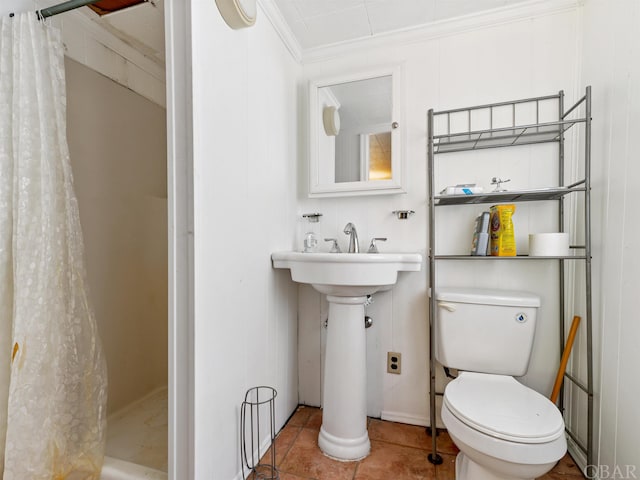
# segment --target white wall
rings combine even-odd
[[[584,10],[583,81],[593,85],[594,97],[593,116],[594,208],[593,223],[594,241],[595,317],[600,320],[596,325],[596,348],[601,340],[601,355],[596,356],[596,374],[600,381],[596,386],[596,426],[600,429],[595,443],[599,450],[597,460],[613,474],[616,465],[621,469],[618,478],[635,478],[622,476],[628,464],[636,467],[635,476],[640,476],[640,417],[638,405],[640,382],[637,368],[640,363],[640,350],[637,344],[640,334],[637,310],[637,297],[640,290],[638,250],[640,246],[640,226],[638,222],[636,183],[640,177],[638,131],[640,127],[640,46],[637,36],[637,27],[640,22],[640,4],[634,0],[616,0],[614,9],[611,2],[602,0],[586,0]],[[577,423],[584,427],[584,415]]]
[[[222,20],[214,2],[207,0],[194,0],[191,6],[193,85],[194,273],[195,294],[194,357],[195,478],[231,479],[240,478],[239,437],[240,405],[248,388],[258,385],[269,385],[277,388],[276,425],[279,429],[298,404],[296,290],[287,271],[273,270],[270,258],[271,251],[293,249],[295,232],[295,192],[292,187],[296,182],[298,116],[297,85],[299,66],[290,55],[261,8],[256,25],[248,30],[232,31]]]
[[[380,245],[382,251],[417,251],[426,257],[427,231],[426,113],[429,108],[445,109],[556,93],[564,88],[568,105],[579,98],[577,73],[579,64],[577,9],[573,9],[514,21],[479,22],[481,27],[454,30],[398,45],[392,43],[340,53],[338,48],[329,50],[336,55],[305,63],[301,89],[314,77],[346,73],[388,64],[403,64],[405,81],[403,102],[406,112],[405,131],[407,140],[408,194],[402,195],[331,199],[306,199],[306,170],[299,175],[298,213],[317,211],[323,213],[320,223],[313,227],[320,237],[337,237],[344,247],[347,237],[341,232],[346,222],[354,222],[358,229],[362,248],[366,248],[371,237],[388,237],[388,241]],[[419,424],[428,423],[428,374],[427,273],[425,264],[422,272],[402,274],[393,291],[375,295],[375,303],[366,310],[374,319],[374,328],[367,331],[369,404],[368,413],[385,418]],[[481,286],[532,290],[541,295],[543,304],[530,371],[523,381],[545,394],[550,393],[558,362],[558,306],[556,292],[557,267],[554,262],[476,262],[471,264],[439,266],[440,284],[451,286]],[[556,172],[552,159],[557,156],[555,146],[540,146],[535,150],[527,146],[477,154],[472,157],[493,166],[472,173],[466,168],[469,157],[457,157],[455,166],[439,169],[442,178],[435,183],[438,189],[452,183],[477,182],[488,189],[491,176],[512,177],[511,188],[545,186],[550,179],[545,170]],[[299,361],[301,402],[316,405],[321,402],[321,385],[323,322],[326,317],[326,307],[322,298],[308,287],[301,286],[299,304],[300,334]],[[437,236],[443,254],[449,248],[463,254],[469,250],[474,217],[483,209],[448,207],[437,211],[444,233]],[[553,230],[558,223],[547,208],[520,205],[514,218],[520,251],[526,253],[528,232]],[[402,352],[402,375],[386,374],[386,351]],[[398,209],[410,209],[417,212],[407,220],[398,220],[391,212]],[[300,221],[298,228],[299,235],[309,227]],[[436,161],[445,162],[454,158],[443,155]],[[323,57],[314,51],[314,58]]]
[[[67,133],[85,243],[85,251],[91,296],[107,360],[109,377],[109,412],[117,410],[159,387],[167,385],[167,201],[165,110],[146,99],[75,61],[67,59],[65,64],[67,80]]]

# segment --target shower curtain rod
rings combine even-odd
[[[41,18],[45,18],[50,17],[56,15],[88,5],[95,3],[101,0],[70,0],[60,4],[49,7],[42,9],[37,12]]]

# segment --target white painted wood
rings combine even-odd
[[[582,0],[534,0],[527,2],[508,4],[501,8],[489,11],[480,10],[475,13],[454,18],[446,18],[441,20],[396,31],[390,31],[362,38],[358,38],[309,47],[303,46],[302,63],[307,64],[313,62],[327,60],[348,53],[355,54],[359,51],[361,54],[381,48],[407,46],[416,43],[494,26],[499,24],[517,22],[542,16],[546,16],[575,10]],[[302,25],[293,24],[300,27],[304,29],[304,24],[301,20]]]
[[[321,308],[322,295],[309,285],[298,284],[298,309],[297,313],[299,338],[298,339],[298,369],[300,373],[298,381],[298,397],[300,403],[309,406],[321,407],[322,394],[321,388],[322,370],[321,353],[323,349],[321,345],[322,331],[324,327],[324,319]]]
[[[627,465],[637,466],[634,476],[638,476],[640,433],[637,399],[640,394],[637,367],[640,362],[640,350],[637,343],[640,334],[636,297],[640,289],[638,253],[640,235],[636,195],[639,172],[637,158],[640,152],[636,134],[640,126],[639,108],[640,90],[640,52],[635,32],[640,18],[640,4],[628,0],[617,2],[614,9],[607,1],[589,0],[584,5],[584,21],[582,81],[593,86],[594,97],[593,146],[593,196],[594,272],[595,354],[596,366],[596,419],[597,462],[610,472],[608,477],[601,471],[601,478],[610,478],[617,466],[619,476],[633,478],[625,473]],[[584,427],[583,396],[576,393],[571,400],[575,412],[574,427]],[[584,353],[584,343],[579,343],[573,355]],[[574,364],[574,368],[581,374],[583,365]],[[601,342],[601,352],[596,348]]]
[[[192,138],[193,134],[191,92],[190,8],[188,3],[177,0],[168,0],[165,5],[166,54],[167,70],[167,178],[168,200],[168,236],[169,354],[169,376],[168,473],[170,479],[194,480],[195,463],[194,360],[194,267],[193,220],[193,161]]]
[[[92,12],[71,11],[51,18],[48,21],[62,30],[66,56],[106,76],[161,106],[165,107],[165,75],[164,62],[157,60],[153,60],[138,49],[144,50],[143,42],[134,41],[123,33],[113,28],[109,30],[91,19]],[[34,11],[60,2],[56,0],[37,1],[33,0],[12,0],[8,3],[4,2],[0,8],[0,14],[15,12]],[[163,16],[155,14],[157,23]],[[119,38],[114,32],[126,39]],[[162,28],[160,22],[157,27]]]
[[[285,6],[283,5],[276,6],[275,1],[273,0],[258,0],[258,4],[261,7],[264,14],[274,27],[286,47],[294,59],[298,62],[300,62],[302,54],[302,50],[299,42],[293,33],[291,27],[291,23],[286,20],[287,15],[283,13]]]
[[[332,2],[308,0],[274,0],[287,22],[292,25],[300,44],[305,48],[311,48],[347,40],[385,33],[391,31],[408,29],[427,23],[452,18],[469,16],[481,11],[491,11],[521,3],[531,3],[524,0],[515,1],[499,0],[471,0],[451,2],[444,0],[405,0],[399,5],[395,0],[345,0],[338,2]]]
[[[554,93],[563,87],[569,104],[581,93],[574,89],[579,63],[577,56],[578,15],[576,9],[567,10],[566,6],[560,11],[554,9],[548,14],[502,23],[504,17],[496,16],[496,24],[402,46],[397,45],[355,52],[345,49],[342,54],[327,60],[304,64],[304,76],[310,78],[367,69],[372,65],[394,61],[403,64],[406,83],[403,100],[406,111],[407,194],[403,196],[373,196],[322,200],[302,198],[298,201],[298,212],[319,211],[324,214],[314,230],[319,237],[337,237],[344,249],[347,240],[341,230],[347,222],[353,222],[358,230],[362,248],[366,248],[371,237],[382,236],[390,240],[379,245],[382,251],[414,251],[427,255],[426,110],[452,108]],[[390,296],[376,299],[375,307],[391,311],[389,326],[378,332],[367,332],[381,337],[367,339],[382,346],[375,360],[370,358],[367,367],[382,379],[382,411],[396,412],[410,419],[428,418],[428,359],[427,288],[426,273],[411,274],[400,279]],[[557,289],[549,278],[555,278],[555,264],[549,260],[536,263],[482,262],[462,265],[450,264],[440,267],[439,274],[445,285],[525,289],[540,294],[544,300],[529,374],[521,380],[546,395],[550,392],[559,358]],[[552,168],[553,146],[540,146],[537,150],[527,147],[479,152],[472,157],[441,157],[442,188],[451,183],[476,182],[491,190],[490,178],[497,175],[512,178],[512,184],[544,186],[555,173],[544,173],[547,167]],[[444,217],[444,229],[449,235],[437,238],[443,251],[469,252],[474,218],[485,206],[476,209],[452,207],[436,212]],[[553,207],[520,204],[514,217],[519,248],[526,253],[528,234],[533,231],[553,231],[557,223]],[[386,374],[386,351],[400,351],[403,356],[403,375]],[[398,220],[391,212],[399,208],[417,211],[407,220]],[[484,161],[497,166],[493,169],[479,169],[476,165]],[[437,377],[439,389],[446,383],[440,370]],[[369,400],[368,411],[375,411],[374,400]],[[304,197],[306,187],[302,181],[299,188]]]
[[[298,106],[297,91],[299,67],[269,22],[259,21],[250,29],[231,30],[218,14],[215,1],[190,2],[191,49],[193,122],[194,308],[193,352],[194,396],[194,478],[236,478],[240,471],[239,408],[247,389],[257,385],[269,385],[277,390],[275,428],[280,429],[298,404],[297,337],[297,288],[286,271],[274,271],[270,259],[271,252],[294,249],[296,222],[296,192],[290,188],[296,183]],[[258,19],[265,12],[258,10]]]

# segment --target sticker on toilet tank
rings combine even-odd
[[[519,323],[525,323],[527,320],[527,315],[524,313],[518,313],[517,315],[516,313],[515,320]]]

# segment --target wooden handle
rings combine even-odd
[[[555,403],[559,394],[567,364],[572,348],[575,337],[581,318],[580,316],[574,316],[570,330],[567,339],[566,345],[563,353],[553,389],[550,398],[551,402]]]

